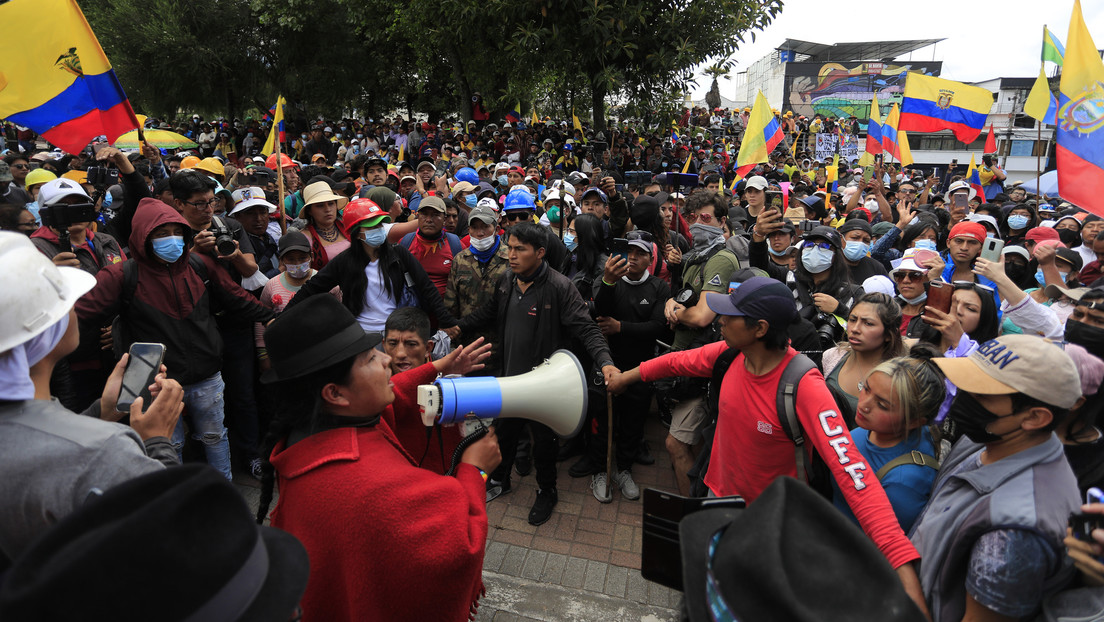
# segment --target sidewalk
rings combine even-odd
[[[642,537],[642,502],[625,500],[613,485],[614,502],[605,505],[597,501],[589,488],[590,477],[574,479],[566,473],[577,457],[558,464],[558,504],[550,520],[537,528],[528,524],[527,517],[537,492],[533,472],[523,478],[512,474],[513,491],[488,504],[488,541],[484,564],[485,593],[476,618],[477,622],[541,621],[546,622],[674,622],[682,594],[643,579],[639,572]],[[649,414],[644,436],[656,461],[653,466],[633,465],[633,477],[640,487],[676,491],[674,477],[664,445],[666,432],[653,412]],[[253,512],[259,501],[259,483],[244,473],[235,473],[235,481]]]

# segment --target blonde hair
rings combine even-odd
[[[873,369],[867,377],[876,373],[882,373],[889,377],[892,390],[897,397],[903,429],[909,431],[915,423],[923,425],[933,420],[946,396],[943,374],[931,359],[934,352],[930,349],[919,345],[910,351],[909,356],[898,357],[882,362]]]

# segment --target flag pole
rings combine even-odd
[[[1037,174],[1036,193],[1040,200],[1042,198],[1041,185],[1041,152],[1038,150],[1038,146],[1041,141],[1041,136],[1042,122],[1037,120],[1036,119],[1037,127],[1037,141],[1035,147],[1037,154]]]
[[[272,131],[276,132],[274,143],[275,147],[274,151],[277,168],[278,192],[278,206],[279,220],[282,236],[287,233],[286,213],[284,208],[285,190],[284,177],[281,164],[281,146],[279,138],[279,131],[278,126],[274,126]]]

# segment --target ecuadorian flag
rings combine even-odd
[[[0,3],[0,23],[9,27],[5,36],[0,38],[0,57],[9,60],[0,66],[0,118],[30,128],[52,143],[71,153],[79,152],[96,136],[105,135],[110,143],[120,135],[139,126],[133,110],[110,64],[85,18],[74,0],[12,0]]]
[[[1075,0],[1069,27],[1058,97],[1057,132],[1057,158],[1058,180],[1063,198],[1097,215],[1104,215],[1104,194],[1100,193],[1104,185],[1104,65],[1083,19],[1079,0]]]
[[[748,174],[757,164],[769,161],[769,155],[783,139],[783,133],[776,117],[772,114],[770,106],[764,95],[759,91],[754,103],[743,138],[737,158],[736,171],[737,178],[741,178]]]
[[[950,128],[959,141],[968,144],[974,141],[980,134],[993,103],[993,94],[985,89],[935,77],[910,72],[907,77],[898,129],[919,132],[934,132]]]
[[[505,117],[508,122],[513,123],[518,123],[521,119],[521,111],[520,102],[518,102],[511,110],[507,111]]]

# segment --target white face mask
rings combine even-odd
[[[310,274],[310,261],[299,264],[285,264],[286,270],[289,276],[297,279],[304,278]]]
[[[479,239],[472,237],[471,240],[471,246],[479,251],[485,251],[491,248],[494,244],[496,239],[496,235],[491,235],[485,238]]]

